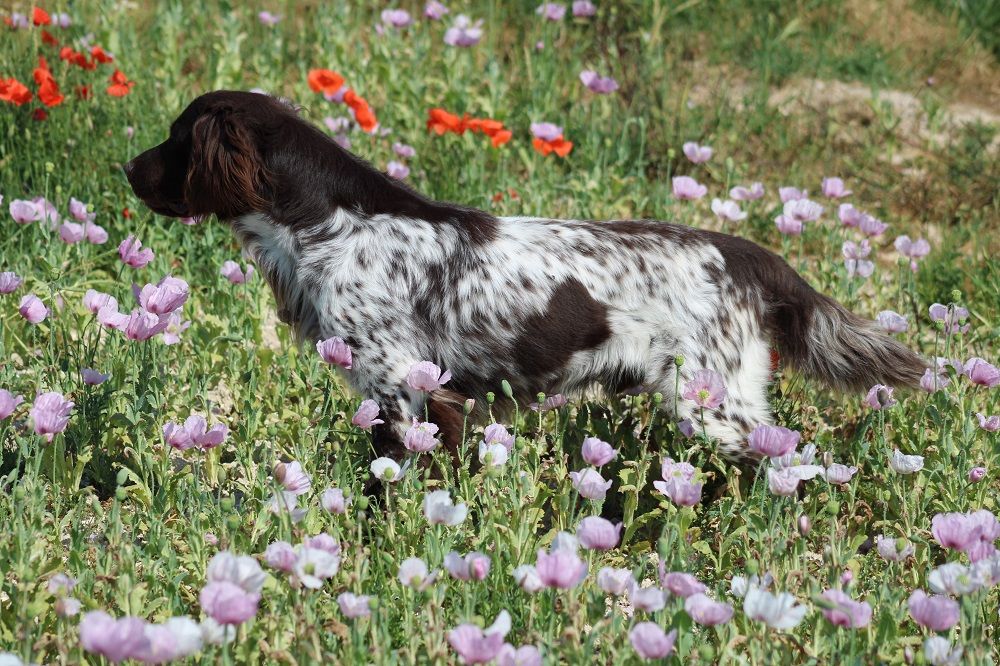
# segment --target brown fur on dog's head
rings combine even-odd
[[[172,125],[168,139],[131,160],[124,168],[129,182],[136,194],[156,213],[173,217],[216,215],[223,219],[266,209],[271,183],[262,145],[294,111],[279,100],[261,94],[230,91],[218,91],[201,96],[191,103]]]

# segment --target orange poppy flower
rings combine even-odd
[[[504,129],[491,135],[491,142],[494,147],[498,148],[503,145],[504,145],[510,141],[512,137],[512,131]]]
[[[533,138],[533,145],[536,151],[545,156],[554,152],[560,157],[564,157],[570,153],[573,147],[573,143],[560,136],[553,140],[545,140],[538,138]]]
[[[61,93],[55,80],[52,75],[45,58],[40,56],[38,65],[33,72],[34,79],[39,88],[38,91],[38,97],[43,104],[50,107],[58,105],[64,101],[64,97]]]
[[[34,7],[32,17],[33,23],[35,26],[50,25],[51,21],[50,15],[44,10],[38,7]]]
[[[132,87],[136,84],[132,81],[129,81],[126,76],[121,71],[116,68],[114,72],[109,79],[112,84],[107,89],[107,93],[113,96],[119,97],[123,97],[129,94]]]
[[[52,46],[59,46],[59,41],[50,33],[46,30],[43,29],[41,32],[42,41],[46,44]]]
[[[113,62],[114,57],[104,51],[102,47],[98,46],[94,46],[91,50],[91,57],[97,62],[104,64]]]
[[[360,96],[352,89],[348,89],[344,94],[343,101],[354,113],[355,120],[363,130],[370,133],[376,129],[378,123],[374,113],[365,99]]]
[[[309,86],[314,92],[332,94],[338,91],[344,85],[344,78],[337,73],[327,69],[313,69],[308,72],[307,80]]]
[[[465,126],[460,118],[440,108],[433,108],[428,111],[427,129],[441,135],[447,132],[454,132],[460,134],[464,132]]]
[[[0,101],[5,101],[20,106],[30,101],[34,97],[29,89],[15,78],[0,79]]]

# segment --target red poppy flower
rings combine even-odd
[[[126,76],[121,71],[116,68],[114,72],[109,79],[112,85],[107,88],[107,93],[112,96],[121,97],[128,95],[135,84],[134,81],[129,81]]]
[[[34,97],[29,89],[15,78],[0,79],[0,101],[5,101],[20,106],[30,101]]]
[[[127,219],[131,219],[132,215],[132,214],[128,207],[124,207],[122,211],[122,215]]]
[[[465,128],[460,118],[440,108],[433,108],[428,111],[427,129],[441,135],[447,132],[463,133]]]
[[[47,119],[48,115],[47,111],[43,108],[39,107],[34,110],[32,116],[35,121],[43,121]]]
[[[332,94],[338,91],[344,85],[344,78],[335,72],[327,69],[313,69],[308,72],[307,80],[309,86],[314,92]]]
[[[90,87],[85,85],[76,86],[75,91],[77,95],[80,99],[88,100],[92,98],[92,92]]]
[[[41,32],[42,41],[46,44],[52,46],[59,46],[59,41],[50,33],[46,30],[43,29]]]
[[[102,47],[98,46],[94,46],[91,50],[91,57],[97,62],[104,64],[113,62],[114,57],[104,51]]]
[[[33,23],[35,26],[50,25],[51,21],[50,15],[44,10],[38,7],[34,7],[32,17]]]
[[[52,75],[45,58],[40,56],[38,65],[33,72],[34,79],[38,87],[38,96],[41,102],[46,106],[50,107],[58,105],[64,101],[64,97],[61,93],[55,80]]]
[[[545,156],[554,152],[560,157],[564,157],[570,153],[573,147],[573,143],[564,139],[561,135],[553,140],[546,140],[538,138],[533,138],[533,145],[536,151]]]
[[[349,89],[344,93],[343,100],[346,105],[354,111],[355,120],[364,131],[369,132],[374,131],[378,124],[374,113],[365,99],[356,93],[353,89]]]

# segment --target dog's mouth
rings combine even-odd
[[[192,217],[189,208],[183,203],[166,202],[144,197],[140,197],[144,204],[154,212],[160,215],[175,218],[183,218]]]

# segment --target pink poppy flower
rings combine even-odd
[[[982,429],[988,432],[996,432],[1000,431],[1000,415],[992,415],[988,417],[985,416],[981,413],[976,413],[979,424]]]
[[[50,229],[55,229],[61,218],[54,204],[43,197],[36,197],[33,201],[39,214],[38,221],[46,221]]]
[[[515,441],[513,436],[506,429],[502,424],[494,423],[484,428],[484,436],[483,443],[487,445],[500,445],[504,447],[507,452],[512,452]]]
[[[801,198],[788,201],[783,205],[783,216],[803,223],[815,221],[822,215],[824,208],[818,204],[806,198]]]
[[[316,349],[323,361],[331,365],[335,365],[350,370],[352,367],[352,352],[350,347],[339,337],[334,337],[316,342]]]
[[[875,320],[887,333],[894,334],[905,332],[908,328],[908,321],[906,317],[893,311],[886,310],[879,312],[876,316]]]
[[[425,17],[433,20],[441,20],[445,14],[449,13],[449,9],[441,3],[435,0],[430,0],[425,4],[424,15]]]
[[[180,334],[191,326],[191,321],[184,321],[181,315],[180,311],[175,311],[168,316],[167,324],[162,333],[161,339],[165,345],[172,345],[180,342]]]
[[[342,515],[346,513],[347,506],[352,503],[352,498],[346,497],[344,491],[338,488],[328,488],[321,494],[321,506],[329,513]]]
[[[122,331],[128,339],[136,341],[146,341],[163,332],[168,326],[170,319],[170,315],[157,315],[140,308],[135,310],[123,320],[119,317],[112,318],[112,322],[116,323],[115,327]],[[97,315],[101,320],[101,315],[108,308],[102,308]]]
[[[799,484],[802,480],[800,476],[791,468],[768,468],[767,474],[769,489],[772,494],[789,497],[795,494]]]
[[[897,473],[906,475],[915,473],[921,470],[924,464],[924,456],[903,454],[899,449],[894,449],[893,453],[889,461],[890,468]]]
[[[35,433],[44,436],[47,441],[51,442],[55,434],[63,432],[68,424],[70,415],[74,407],[74,403],[65,399],[63,395],[57,392],[46,392],[38,395],[30,410],[29,414],[32,420]]]
[[[940,303],[936,303],[929,307],[929,315],[932,321],[943,323],[945,332],[949,334],[959,332],[964,334],[969,330],[970,324],[963,324],[969,316],[969,312],[966,308],[955,306],[946,306]]]
[[[398,29],[404,28],[409,26],[413,23],[413,19],[409,12],[402,9],[386,9],[381,12],[381,19],[383,24]]]
[[[585,462],[599,468],[608,463],[616,457],[617,451],[609,444],[595,437],[589,437],[584,439],[581,449],[581,453]]]
[[[442,372],[440,367],[429,361],[421,361],[411,366],[406,378],[407,384],[413,389],[430,392],[438,389],[452,378],[449,371]]]
[[[985,477],[987,472],[986,468],[982,467],[974,467],[969,470],[967,479],[971,483],[978,483],[982,481]]]
[[[695,142],[685,142],[682,147],[682,151],[689,161],[695,164],[700,164],[709,161],[713,154],[713,149],[707,145],[703,146]]]
[[[397,179],[402,180],[408,177],[410,170],[406,165],[397,161],[389,161],[387,165],[386,172],[390,177]]]
[[[826,619],[835,625],[850,628],[862,628],[869,625],[872,614],[872,607],[866,602],[859,602],[852,599],[842,591],[837,589],[830,589],[823,592],[820,597],[833,604],[834,608],[821,608],[822,613]]]
[[[613,548],[619,543],[622,526],[621,522],[616,525],[605,519],[597,516],[591,516],[581,520],[577,528],[576,536],[583,547],[589,550],[596,550],[605,551]]]
[[[138,301],[144,310],[157,315],[169,314],[182,307],[189,297],[189,287],[186,281],[168,275],[161,279],[156,285],[148,284],[143,287],[138,296]]]
[[[990,388],[1000,385],[1000,369],[981,358],[977,357],[972,357],[965,362],[963,372],[973,384]]]
[[[838,177],[832,177],[828,178],[824,178],[821,184],[821,190],[824,197],[831,198],[842,198],[851,194],[852,190],[847,190],[842,179]]]
[[[25,400],[22,395],[15,395],[4,389],[0,389],[0,420],[6,419],[13,413],[17,406]]]
[[[711,205],[711,209],[716,216],[722,220],[730,222],[738,222],[747,218],[748,214],[740,209],[736,202],[729,200],[723,201],[717,198],[713,198]]]
[[[51,312],[38,297],[33,294],[27,294],[21,299],[19,307],[19,314],[31,324],[38,324],[45,320]]]
[[[83,303],[86,308],[93,313],[97,314],[101,308],[106,306],[117,312],[118,308],[118,303],[116,299],[108,294],[107,294],[90,289],[84,294]]]
[[[642,659],[649,660],[663,659],[672,654],[677,635],[677,629],[675,629],[666,634],[655,622],[639,622],[632,628],[629,634],[629,639],[636,652]]]
[[[534,411],[538,411],[545,412],[561,408],[567,404],[567,399],[561,394],[556,394],[551,396],[547,396],[541,405],[535,402],[529,404],[529,408]]]
[[[868,392],[862,403],[873,409],[878,410],[889,408],[897,404],[897,401],[893,398],[894,388],[880,384],[876,384]]]
[[[921,590],[915,590],[908,599],[908,606],[911,617],[920,625],[938,632],[948,630],[959,621],[959,606],[957,602],[943,595],[928,595]]]
[[[634,609],[643,611],[649,613],[654,613],[664,608],[668,597],[668,593],[656,587],[642,588],[635,579],[630,579],[628,588],[629,600]]]
[[[634,584],[634,579],[632,575],[631,570],[623,568],[604,567],[597,573],[597,584],[600,589],[609,594],[620,596]]]
[[[440,430],[436,424],[428,422],[419,422],[414,416],[411,427],[406,432],[404,436],[404,445],[407,450],[416,453],[422,453],[430,451],[437,447],[440,442],[433,436]]]
[[[196,446],[206,449],[214,448],[223,442],[227,433],[227,427],[223,424],[216,424],[211,429],[207,429],[207,423],[204,417],[197,415],[192,415],[181,425],[171,422],[164,425],[163,430],[164,441],[170,446],[182,450]]]
[[[542,549],[538,549],[535,570],[542,585],[549,588],[568,589],[576,587],[587,576],[588,566],[586,562],[582,560],[574,550],[566,548],[553,548],[548,554]]]
[[[273,27],[279,23],[282,17],[267,11],[262,11],[258,13],[258,19],[261,24],[268,27]]]
[[[463,557],[459,553],[452,551],[445,556],[443,565],[453,578],[464,581],[474,580],[479,581],[484,580],[490,571],[491,561],[489,557],[479,552],[472,552]]]
[[[40,220],[42,217],[42,211],[38,208],[34,202],[26,200],[12,200],[9,205],[9,211],[12,218],[19,224],[26,224],[31,222]]]
[[[468,514],[468,508],[465,503],[455,504],[448,490],[437,490],[426,494],[424,500],[424,514],[429,523],[433,525],[438,524],[450,526],[455,526],[464,522]]]
[[[355,595],[348,592],[344,592],[337,596],[338,605],[342,613],[349,619],[355,619],[370,616],[371,612],[371,597],[366,595]]]
[[[113,663],[117,663],[132,658],[148,647],[148,640],[145,634],[146,621],[135,617],[124,617],[116,620],[103,611],[90,611],[83,616],[79,629],[81,646],[88,652],[101,655]]]
[[[563,128],[552,123],[546,122],[531,122],[530,129],[534,137],[546,141],[554,141],[563,136]]]
[[[845,259],[845,264],[849,277],[859,276],[863,278],[869,277],[872,273],[874,269],[874,263],[866,259],[871,254],[871,248],[867,240],[862,240],[858,245],[852,241],[845,241],[842,246],[842,253]]]
[[[894,244],[895,249],[903,256],[914,260],[918,260],[927,256],[931,250],[929,242],[922,238],[912,241],[908,236],[904,235],[895,239]]]
[[[615,92],[620,86],[613,77],[603,77],[593,70],[585,70],[580,73],[579,77],[582,83],[591,91],[598,94],[609,94]]]
[[[22,284],[22,280],[15,272],[2,272],[0,275],[0,294],[6,295],[11,293],[17,289]]]
[[[754,182],[749,188],[742,186],[733,187],[730,191],[730,198],[736,201],[748,201],[757,200],[763,197],[765,193],[765,189],[762,183],[758,182]]]
[[[379,408],[377,404],[374,400],[366,399],[361,404],[352,418],[352,423],[357,426],[364,429],[368,429],[377,424],[385,423],[383,420],[376,418],[379,413]]]
[[[579,18],[585,18],[594,16],[596,13],[596,6],[589,0],[575,0],[572,4],[572,16]]]
[[[331,535],[324,532],[311,537],[306,537],[302,543],[304,547],[322,551],[339,558],[342,552],[342,547],[338,541]]]
[[[260,594],[248,592],[234,583],[225,581],[208,583],[201,591],[199,595],[199,602],[203,611],[218,623],[224,625],[239,625],[251,619],[256,615],[260,599]]]
[[[928,368],[920,380],[920,387],[925,391],[929,393],[933,393],[947,386],[952,381],[947,376]]]
[[[750,434],[748,438],[750,449],[767,457],[776,458],[794,452],[801,438],[801,433],[783,427],[760,424]]]
[[[542,657],[538,648],[533,645],[526,645],[516,648],[509,643],[505,643],[502,647],[496,658],[496,662],[497,666],[542,666]]]
[[[504,610],[499,613],[493,624],[485,629],[472,624],[460,624],[449,632],[447,638],[449,643],[465,664],[484,664],[492,662],[498,655],[504,644],[504,638],[510,630],[511,622],[508,612]]]
[[[889,535],[879,535],[876,539],[876,546],[880,556],[889,561],[901,561],[913,555],[915,551],[915,547],[909,540],[902,538],[896,538]]]
[[[658,565],[660,581],[662,587],[674,595],[679,597],[686,598],[695,594],[700,594],[706,591],[707,587],[694,576],[690,574],[682,572],[665,572],[665,563],[661,560]]]
[[[147,664],[160,664],[183,659],[196,653],[202,649],[203,643],[202,629],[198,623],[188,617],[181,616],[168,618],[165,622],[158,624],[146,623],[144,631],[146,641],[145,645],[133,654],[132,658],[139,662]]]
[[[564,18],[566,11],[566,7],[564,4],[551,2],[545,2],[536,9],[536,13],[543,17],[545,19],[551,21],[559,21]]]
[[[878,236],[885,232],[889,225],[868,214],[862,216],[858,226],[859,230],[867,236],[872,237]]]
[[[714,601],[703,593],[696,593],[686,597],[684,605],[685,611],[695,623],[705,626],[714,626],[727,623],[732,617],[734,613],[733,607],[727,603]]]
[[[833,463],[826,468],[824,474],[826,480],[830,483],[838,485],[845,485],[851,480],[858,470],[857,466],[848,466],[837,463]]]
[[[84,368],[80,373],[85,384],[90,385],[99,385],[108,379],[110,375],[105,375],[91,368]]]
[[[717,372],[707,369],[701,369],[694,373],[690,381],[686,382],[683,388],[682,397],[693,402],[700,407],[708,409],[714,409],[720,406],[728,395],[722,376]]]
[[[865,215],[863,212],[855,208],[852,204],[844,203],[839,206],[838,211],[838,217],[844,226],[853,227],[859,227]]]
[[[808,192],[794,187],[779,187],[779,195],[780,199],[783,204],[792,201],[806,199],[808,195]]]
[[[796,236],[801,235],[803,228],[803,223],[799,220],[783,215],[779,215],[775,220],[775,224],[779,232],[785,235]]]
[[[692,178],[687,176],[677,176],[672,178],[672,188],[673,196],[679,200],[696,200],[704,197],[707,192],[707,187],[700,184]]]
[[[135,268],[141,268],[147,265],[154,259],[154,252],[149,248],[142,248],[142,243],[133,235],[129,235],[118,247],[119,256],[124,263],[129,266]]]
[[[298,555],[292,545],[284,541],[277,541],[268,545],[263,556],[265,563],[272,568],[287,573],[294,571],[295,565],[298,559]]]
[[[459,14],[455,19],[454,23],[445,33],[444,40],[447,45],[467,48],[476,45],[481,39],[483,35],[482,25],[483,21],[480,19],[473,23],[469,17]]]
[[[69,208],[70,215],[79,222],[92,222],[96,217],[96,213],[88,212],[86,204],[73,197],[71,197]]]
[[[275,466],[274,473],[275,479],[283,486],[284,490],[298,496],[308,493],[311,489],[311,479],[310,475],[306,473],[299,462],[295,461],[287,463],[279,463]]]
[[[83,240],[85,236],[85,229],[83,225],[66,221],[59,226],[59,233],[61,240],[68,244],[74,244]]]
[[[404,159],[413,158],[415,155],[415,150],[412,146],[397,142],[393,144],[392,148],[395,154]]]
[[[604,500],[606,496],[606,491],[613,485],[611,480],[605,481],[598,471],[590,468],[587,468],[580,471],[569,472],[572,484],[582,497],[593,500]]]
[[[220,274],[226,278],[231,284],[244,284],[250,279],[254,272],[254,267],[248,264],[245,273],[238,263],[231,260],[225,261],[220,270]]]

